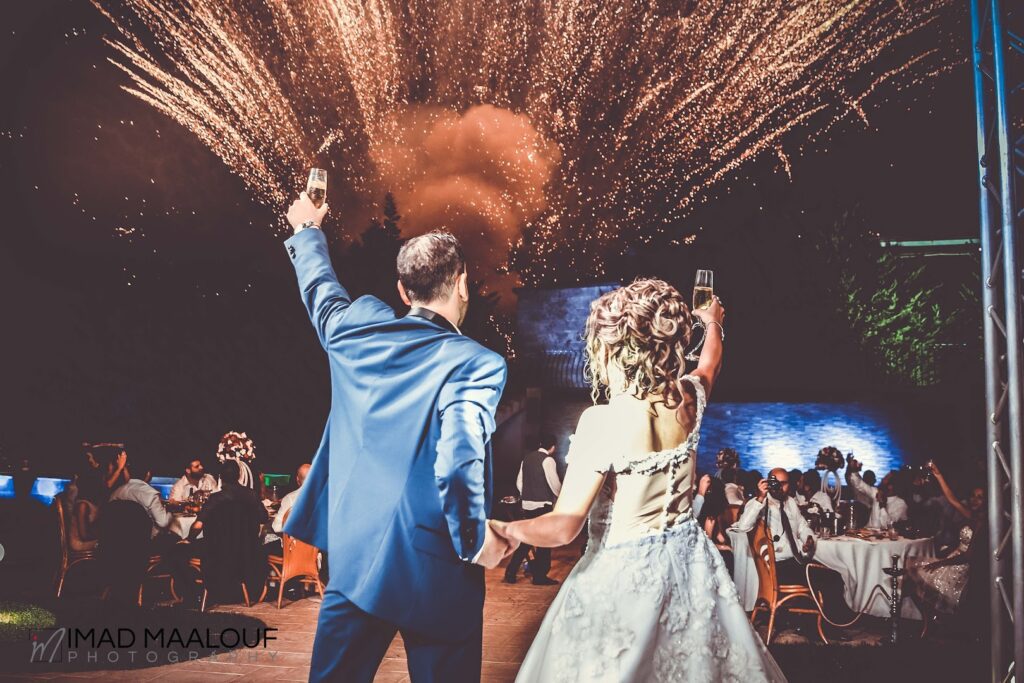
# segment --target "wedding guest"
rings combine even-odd
[[[859,473],[863,464],[852,458],[847,465],[845,476],[857,500],[870,509],[867,526],[876,529],[885,529],[908,518],[908,505],[901,494],[906,495],[904,491],[905,474],[899,471],[892,471],[884,477],[877,488],[869,485],[863,480]]]
[[[936,465],[932,464],[930,468],[948,503],[956,513],[961,526],[958,545],[950,555],[940,560],[908,558],[906,565],[905,588],[926,616],[939,612],[951,614],[957,612],[969,592],[969,587],[978,587],[977,577],[981,575],[984,580],[988,579],[985,490],[981,487],[973,487],[966,503],[959,500]]]
[[[747,503],[742,514],[732,529],[747,533],[754,529],[759,519],[766,517],[768,532],[772,540],[775,553],[776,576],[780,584],[808,585],[806,565],[813,557],[816,544],[816,536],[799,509],[794,497],[789,494],[789,473],[781,467],[770,470],[769,480],[762,479],[758,484],[758,494]],[[823,604],[830,619],[837,622],[848,620],[851,612],[844,599],[842,578],[836,571],[821,567],[814,570],[814,589],[823,595]]]
[[[167,510],[157,490],[150,485],[152,474],[148,467],[135,462],[134,467],[139,478],[132,478],[129,473],[130,465],[123,468],[121,477],[109,495],[109,501],[127,501],[136,503],[145,510],[151,521],[151,538],[154,546],[153,553],[157,554],[167,550],[180,539],[169,530],[174,516]]]
[[[554,456],[557,450],[557,441],[552,434],[542,434],[537,441],[536,448],[526,453],[521,464],[517,478],[517,486],[521,495],[521,506],[524,519],[536,518],[552,510],[561,489],[561,484]],[[534,558],[529,565],[534,585],[556,585],[558,581],[547,576],[551,562],[551,549],[521,544],[513,554],[505,573],[504,582],[515,583],[521,563],[525,560],[530,550],[534,550]]]
[[[269,518],[266,509],[255,492],[240,483],[241,467],[237,459],[229,458],[222,463],[220,474],[222,488],[209,496],[191,527],[185,544],[181,544],[184,553],[201,559],[204,582],[211,594],[218,598],[238,590],[239,583],[244,581],[253,600],[259,595],[258,588],[266,578],[266,562],[260,539],[260,528]],[[204,538],[197,538],[201,532]]]
[[[282,534],[286,518],[298,498],[302,485],[305,480],[311,466],[308,462],[300,465],[295,474],[296,489],[287,494],[281,499],[278,511],[272,521],[271,527],[272,532],[267,534],[264,540],[264,549],[267,554],[280,556],[283,550],[281,538],[276,534]]]
[[[693,511],[701,527],[712,541],[719,545],[728,544],[728,540],[719,522],[719,518],[725,511],[729,504],[726,497],[725,486],[721,479],[704,475],[700,480],[696,494],[692,505]]]
[[[862,476],[863,481],[870,486],[875,486],[877,478],[875,473],[871,470],[865,470]]]
[[[834,512],[834,507],[832,499],[826,492],[821,489],[821,476],[817,470],[811,469],[804,473],[801,479],[800,484],[801,491],[796,496],[798,505],[803,506],[816,505],[824,511]]]
[[[183,476],[175,482],[171,490],[169,499],[173,501],[187,501],[193,492],[199,491],[212,492],[218,489],[216,478],[205,472],[201,459],[191,459],[185,467]]]
[[[799,468],[794,468],[788,471],[790,484],[789,486],[790,496],[796,496],[803,490],[802,483],[803,473]]]
[[[302,486],[311,467],[311,463],[302,463],[295,472],[296,489],[287,494],[281,499],[279,509],[272,523],[273,532],[282,533],[285,518],[297,500]]]
[[[67,506],[70,522],[67,532],[70,550],[78,551],[95,549],[99,533],[98,523],[100,506],[105,502],[109,494],[102,478],[98,473],[98,467],[94,468],[87,462],[83,462],[83,467],[75,479],[77,485],[74,496],[67,496],[63,501]]]

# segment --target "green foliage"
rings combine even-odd
[[[38,606],[23,603],[0,601],[0,642],[10,642],[27,640],[28,632],[32,630],[52,628],[57,624],[54,614]]]
[[[924,266],[897,257],[881,248],[877,234],[871,232],[854,212],[845,212],[824,235],[818,246],[821,262],[834,277],[823,279],[840,316],[844,317],[857,345],[887,379],[922,386],[933,384],[939,380],[938,353],[949,341],[960,320],[963,308],[940,304],[942,283],[930,283]]]

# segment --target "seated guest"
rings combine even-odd
[[[789,477],[789,487],[790,495],[795,497],[801,493],[803,489],[802,485],[803,471],[797,468],[794,468],[788,471]]]
[[[904,498],[905,493],[902,485],[905,481],[905,474],[899,471],[893,471],[886,475],[878,488],[868,485],[861,477],[859,473],[863,465],[855,459],[851,459],[847,466],[845,476],[857,500],[870,509],[867,528],[884,529],[906,519],[908,514],[908,506]]]
[[[216,599],[238,594],[240,582],[246,583],[250,597],[255,600],[259,595],[259,589],[266,576],[266,562],[260,539],[261,525],[269,520],[266,509],[254,490],[240,484],[240,466],[237,460],[229,458],[222,463],[220,475],[222,486],[221,490],[210,495],[190,529],[185,552],[201,559],[204,584]],[[204,538],[197,539],[201,532]]]
[[[775,468],[769,472],[769,478],[776,482],[770,486],[768,480],[760,480],[758,487],[758,495],[747,503],[741,516],[732,529],[748,533],[755,527],[759,519],[767,517],[767,528],[774,545],[777,581],[781,584],[809,585],[805,567],[813,557],[817,537],[801,513],[795,500],[789,493],[789,473],[781,468]],[[822,605],[827,617],[836,623],[849,621],[852,612],[845,602],[842,577],[837,572],[819,565],[813,572],[813,590],[823,596]]]
[[[279,510],[272,523],[272,528],[274,532],[279,533],[283,532],[283,527],[286,516],[297,500],[302,485],[311,467],[310,463],[303,463],[297,470],[295,475],[296,489],[286,495],[281,499]]]
[[[944,496],[957,515],[961,527],[958,546],[948,557],[938,560],[908,557],[904,582],[904,591],[910,594],[926,616],[937,612],[956,613],[973,585],[978,586],[978,575],[982,581],[988,581],[987,560],[988,554],[986,530],[985,490],[980,487],[974,487],[967,502],[963,503],[957,498],[937,467],[932,463],[931,468]]]
[[[295,473],[296,488],[281,499],[278,511],[271,523],[272,532],[267,534],[264,540],[264,549],[267,554],[280,556],[283,552],[281,538],[277,535],[283,532],[285,519],[297,500],[302,485],[311,466],[309,463],[301,464]]]
[[[90,465],[85,462],[84,467],[85,471],[80,471],[75,480],[77,484],[73,501],[70,496],[66,500],[69,523],[67,531],[70,550],[77,551],[92,550],[96,547],[99,531],[98,525],[100,508],[106,500],[109,494],[102,478],[97,472],[94,477]]]
[[[705,474],[701,479],[692,506],[693,512],[696,516],[698,523],[712,542],[721,545],[728,545],[728,540],[718,522],[720,515],[725,512],[728,505],[725,492],[725,486],[720,478],[713,478]]]
[[[109,501],[126,501],[136,503],[146,511],[151,523],[151,538],[156,546],[151,552],[156,553],[164,552],[180,538],[168,530],[174,517],[166,508],[157,490],[150,485],[151,471],[136,462],[135,467],[138,478],[131,478],[129,466],[124,467],[119,481],[115,482],[115,486],[109,496]],[[112,462],[108,467],[114,466]]]
[[[201,459],[191,459],[185,468],[183,476],[175,482],[171,490],[169,500],[182,502],[187,501],[193,492],[199,491],[212,492],[217,490],[217,480],[212,476],[205,473]]]
[[[819,473],[816,469],[811,469],[804,473],[801,480],[801,490],[796,497],[799,506],[805,506],[816,505],[823,511],[834,512],[834,507],[832,499],[826,492],[821,489],[821,478]]]

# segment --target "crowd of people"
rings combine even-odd
[[[295,489],[276,502],[253,464],[251,439],[230,431],[221,442],[214,474],[208,473],[201,458],[191,458],[184,463],[181,477],[172,485],[167,501],[152,484],[152,470],[142,459],[130,458],[123,443],[83,443],[83,453],[70,482],[54,500],[64,521],[66,551],[81,553],[94,550],[103,562],[95,588],[116,592],[124,588],[122,598],[131,602],[149,558],[160,556],[175,575],[178,592],[186,599],[198,598],[202,587],[228,600],[244,580],[251,593],[266,578],[267,556],[281,556],[283,523],[295,501],[310,465],[303,463],[295,474]],[[56,516],[30,494],[36,477],[27,461],[14,472],[15,497],[6,503],[10,513],[3,518],[19,521],[9,529],[1,529],[9,566],[45,568],[55,565],[53,534],[40,533],[40,529],[55,530]],[[196,565],[201,565],[202,583],[197,582]],[[224,442],[236,446],[235,450],[225,449]]]

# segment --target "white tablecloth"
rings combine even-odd
[[[197,516],[174,515],[171,523],[169,529],[183,539],[187,538],[189,532],[192,525],[196,520]]]
[[[905,566],[907,557],[934,557],[934,539],[863,540],[846,536],[818,541],[814,560],[839,572],[844,582],[846,600],[851,609],[880,617],[888,617],[891,579],[883,570],[891,566],[891,555],[900,555],[900,567]],[[746,533],[729,530],[728,534],[734,551],[734,578],[742,605],[747,612],[753,608],[757,595],[758,582],[756,570],[750,553]],[[902,600],[902,617],[921,620],[921,615],[913,601],[908,598]]]

